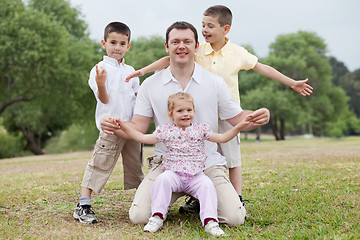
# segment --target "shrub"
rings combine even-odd
[[[99,132],[95,125],[93,121],[79,125],[81,124],[74,124],[70,126],[67,130],[63,131],[57,136],[53,137],[49,142],[45,148],[45,153],[56,153],[78,151],[92,149],[98,137]]]
[[[1,126],[0,127],[0,159],[2,158],[6,158],[15,157],[21,155],[23,155],[24,144],[20,135],[17,136],[11,135]]]

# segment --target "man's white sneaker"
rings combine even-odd
[[[148,223],[145,225],[144,230],[146,232],[155,232],[159,230],[163,225],[163,223],[164,219],[163,221],[159,216],[154,216],[150,218]]]
[[[206,224],[205,228],[205,232],[212,234],[214,236],[221,236],[225,234],[223,230],[220,228],[218,223],[212,220],[211,220]]]

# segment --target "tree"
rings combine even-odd
[[[87,24],[78,16],[81,16],[81,12],[77,9],[71,7],[69,1],[59,0],[30,0],[29,5],[34,9],[36,9],[44,13],[59,25],[64,27],[71,35],[78,39],[84,38],[88,37],[87,28],[88,28]]]
[[[80,34],[72,35],[62,24],[67,21],[60,21],[60,17],[56,18],[36,9],[30,3],[27,7],[19,0],[7,0],[1,2],[0,13],[1,17],[0,38],[0,53],[3,58],[0,64],[1,93],[0,98],[1,105],[0,114],[4,119],[4,126],[11,132],[21,131],[27,143],[27,148],[35,154],[42,154],[42,148],[45,142],[53,132],[66,128],[78,114],[82,114],[93,108],[93,98],[87,85],[88,73],[98,55],[94,43],[83,34],[79,39]],[[50,2],[46,1],[43,3],[49,5],[63,2],[59,1]]]
[[[349,106],[352,111],[354,111],[358,118],[360,118],[360,69],[358,69],[353,72],[349,72],[340,79],[339,86],[341,86],[349,97],[350,98],[349,102]]]
[[[339,61],[334,57],[330,56],[329,58],[329,62],[331,66],[332,72],[332,81],[334,85],[339,86],[340,84],[340,79],[349,72],[348,68],[346,67],[344,63]]]
[[[331,68],[326,53],[326,45],[323,40],[314,33],[300,31],[294,34],[279,35],[275,42],[270,45],[270,51],[269,56],[261,61],[277,69],[281,72],[290,77],[297,80],[309,77],[309,82],[314,88],[314,93],[309,97],[304,97],[285,86],[281,84],[258,75],[250,74],[245,78],[251,81],[251,86],[242,97],[242,104],[248,105],[254,108],[265,106],[269,108],[271,115],[270,125],[276,139],[281,140],[285,139],[285,133],[286,129],[293,129],[300,126],[310,133],[320,136],[331,133],[328,130],[332,123],[337,122],[341,115],[346,113],[346,94],[338,87],[334,86],[331,81]],[[340,131],[345,134],[345,128]],[[336,97],[336,104],[332,101]]]

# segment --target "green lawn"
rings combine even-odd
[[[249,216],[244,225],[231,228],[221,225],[228,236],[222,239],[360,239],[360,137],[349,137],[338,139],[310,139],[294,138],[279,142],[269,140],[261,142],[242,141],[243,174],[244,182],[243,196],[250,201],[247,205]],[[28,157],[0,160],[0,238],[5,239],[203,239],[212,238],[203,231],[198,215],[179,215],[177,211],[179,205],[183,204],[184,198],[179,199],[172,208],[162,230],[154,234],[143,232],[143,226],[132,224],[128,217],[128,212],[135,190],[126,191],[122,190],[123,183],[121,163],[117,166],[102,193],[93,196],[93,205],[100,223],[92,225],[82,224],[72,219],[72,213],[79,195],[80,185],[86,164],[91,155],[91,151],[65,154]],[[154,149],[146,147],[146,155],[150,155]]]

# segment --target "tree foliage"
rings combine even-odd
[[[330,57],[329,60],[332,70],[332,82],[337,86],[341,87],[349,98],[348,104],[351,111],[352,111],[356,114],[357,118],[360,118],[360,69],[355,70],[354,72],[350,72],[343,62],[338,61],[335,57]]]
[[[360,117],[360,69],[358,69],[353,72],[349,72],[342,77],[339,83],[339,86],[341,86],[349,97],[350,98],[349,103],[350,109],[355,112],[355,113],[359,119]]]
[[[71,7],[69,1],[59,0],[32,0],[29,2],[29,6],[42,12],[46,14],[50,18],[58,25],[62,26],[73,36],[78,39],[85,38],[83,37],[88,37],[87,27],[88,27],[84,20],[80,18],[82,13],[77,9]]]
[[[331,66],[332,72],[332,81],[334,85],[339,86],[341,78],[349,72],[348,68],[347,68],[343,62],[338,61],[335,57],[331,56],[329,58],[329,62]]]
[[[96,50],[97,46],[84,34],[68,32],[69,27],[82,29],[86,29],[86,25],[77,20],[77,16],[70,14],[73,18],[62,18],[58,15],[50,13],[52,8],[57,9],[59,14],[62,6],[64,17],[67,10],[72,11],[67,2],[58,0],[50,1],[31,1],[27,7],[20,1],[5,0],[1,2],[0,53],[3,58],[0,64],[1,93],[0,98],[0,114],[4,119],[4,125],[10,133],[21,131],[27,143],[27,148],[35,154],[42,154],[42,148],[45,142],[54,132],[64,129],[72,123],[73,119],[93,108],[93,99],[87,85],[88,73],[98,55]],[[36,9],[40,4],[42,8]],[[45,8],[47,12],[41,11]],[[75,21],[70,24],[71,20]]]
[[[323,40],[314,33],[300,31],[296,33],[278,36],[275,42],[270,45],[270,51],[269,56],[261,61],[277,69],[284,74],[294,79],[298,80],[309,78],[309,84],[314,87],[314,91],[312,95],[308,97],[304,97],[290,89],[286,86],[266,78],[256,73],[252,73],[240,76],[240,89],[242,93],[242,104],[252,108],[265,107],[269,108],[271,115],[271,119],[270,124],[275,137],[278,140],[285,139],[285,131],[298,128],[309,133],[320,136],[327,135],[342,135],[348,133],[354,121],[342,117],[345,116],[351,116],[347,103],[348,98],[342,89],[333,85],[332,80],[331,67],[326,56],[326,45]],[[341,125],[336,123],[346,121]],[[245,86],[247,90],[241,90]],[[334,127],[337,128],[335,132]]]

